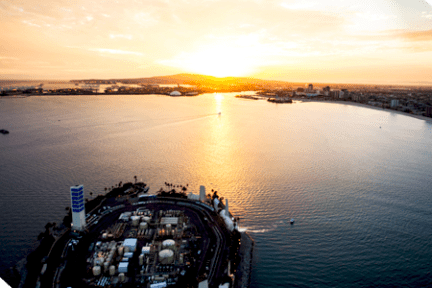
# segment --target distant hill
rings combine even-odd
[[[160,76],[144,78],[113,79],[92,79],[74,80],[71,82],[88,82],[107,81],[105,80],[125,83],[156,84],[185,84],[203,86],[226,85],[246,85],[269,86],[286,86],[293,83],[283,81],[265,80],[258,79],[246,77],[224,77],[222,78],[211,76],[196,74],[179,74],[167,76]]]

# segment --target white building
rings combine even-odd
[[[72,224],[73,224],[72,228],[76,230],[82,231],[85,229],[86,225],[85,215],[84,196],[84,190],[83,185],[78,185],[74,186],[71,186],[70,189],[71,196],[72,218]]]
[[[170,96],[181,96],[182,94],[178,91],[174,91],[170,93]]]
[[[203,202],[206,200],[206,195],[205,186],[201,185],[200,188],[199,200]]]

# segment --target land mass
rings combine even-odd
[[[105,194],[86,202],[85,206],[89,211],[86,216],[84,229],[76,230],[71,226],[72,214],[70,208],[61,225],[49,223],[45,226],[46,232],[39,234],[40,245],[23,261],[16,266],[18,276],[13,286],[22,288],[31,287],[165,287],[245,287],[249,287],[253,245],[253,240],[244,232],[239,232],[236,218],[229,213],[228,206],[223,204],[216,191],[206,196],[204,186],[200,187],[201,195],[186,194],[187,186],[166,184],[167,189],[161,188],[156,195],[147,195],[146,184],[141,182],[120,184]],[[175,186],[181,186],[181,190],[177,193]]]
[[[364,104],[370,106],[393,110],[418,116],[432,118],[432,87],[424,86],[371,85],[324,83],[316,83],[312,84],[270,80],[266,80],[244,77],[227,77],[221,78],[196,74],[179,74],[175,75],[151,77],[147,78],[119,79],[82,79],[67,81],[0,81],[0,97],[21,97],[33,95],[100,95],[155,94],[175,96],[195,96],[203,93],[256,91],[256,97],[250,95],[240,98],[257,99],[273,99],[269,102],[282,103],[291,103],[293,99],[323,101],[340,101]]]

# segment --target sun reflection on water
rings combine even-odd
[[[221,113],[222,111],[222,101],[224,100],[224,96],[223,95],[219,93],[215,93],[214,96],[215,101],[216,105],[216,107],[215,105],[216,111],[217,113]]]

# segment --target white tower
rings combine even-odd
[[[73,225],[72,228],[76,230],[82,231],[85,229],[86,223],[85,217],[84,196],[84,190],[83,185],[77,185],[75,186],[71,186],[70,188],[71,196],[72,218]]]
[[[201,185],[200,188],[199,200],[201,201],[205,201],[206,197],[206,195],[205,186]]]

